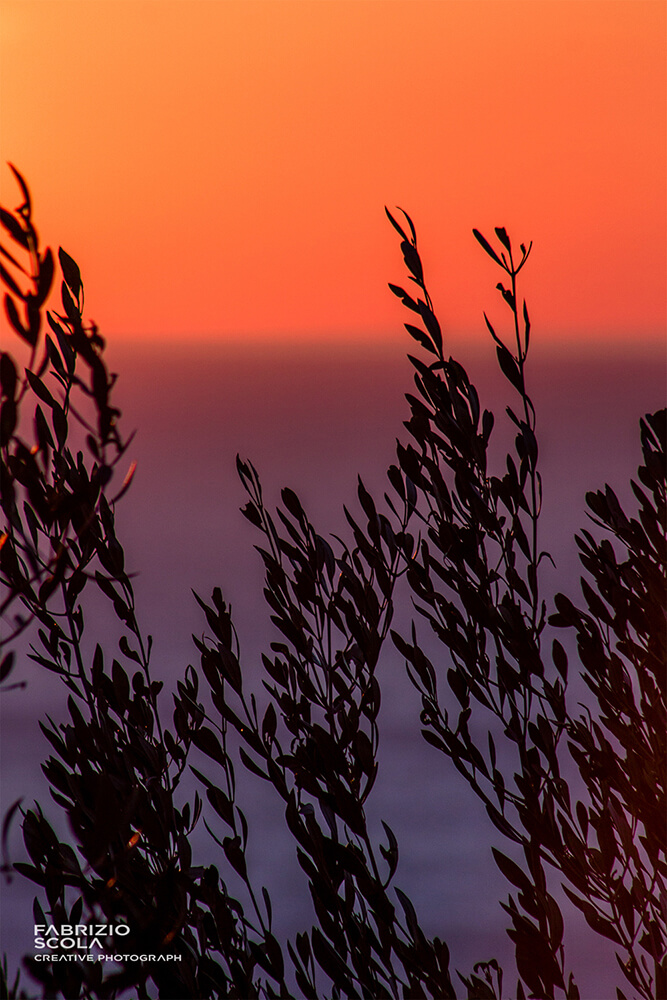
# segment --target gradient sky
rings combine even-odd
[[[518,242],[534,239],[535,249],[526,283],[533,320],[548,340],[604,337],[629,345],[660,336],[665,322],[666,5],[659,0],[135,0],[2,0],[0,33],[1,157],[16,164],[31,184],[43,239],[66,248],[82,265],[89,312],[108,336],[170,339],[183,337],[376,340],[401,327],[401,308],[385,286],[404,277],[398,248],[382,206],[403,205],[417,224],[431,286],[444,327],[459,332],[482,331],[481,310],[496,310],[495,271],[470,234],[504,224]],[[16,204],[10,172],[2,168],[2,202]]]

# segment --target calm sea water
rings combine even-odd
[[[395,440],[408,413],[403,393],[411,388],[411,369],[398,350],[222,349],[198,345],[169,349],[145,346],[114,350],[111,365],[121,373],[118,391],[126,428],[139,430],[128,457],[139,462],[134,483],[117,516],[129,564],[140,571],[136,584],[143,627],[155,636],[154,673],[171,685],[195,657],[190,635],[205,629],[190,588],[205,596],[218,584],[233,605],[250,683],[260,686],[259,653],[273,637],[261,595],[262,569],[253,547],[260,539],[238,512],[245,498],[234,471],[235,454],[251,459],[260,472],[269,502],[277,501],[282,486],[295,488],[320,533],[344,531],[342,504],[354,507],[357,473],[378,497],[387,488],[384,471],[394,459]],[[400,659],[389,650],[383,662],[382,757],[371,809],[378,832],[381,817],[396,831],[402,853],[396,883],[411,895],[426,929],[449,941],[454,968],[467,972],[474,962],[496,956],[510,968],[511,950],[498,900],[507,898],[508,887],[493,865],[489,845],[498,843],[481,808],[444,760],[418,737],[418,699],[406,680]],[[579,569],[572,533],[584,524],[584,493],[609,481],[624,500],[629,500],[628,482],[639,461],[638,420],[643,413],[664,404],[664,358],[639,352],[608,356],[544,353],[536,358],[530,377],[538,412],[544,490],[543,545],[553,553],[558,569],[546,574],[545,591],[576,592]],[[65,695],[55,680],[23,661],[15,677],[28,679],[28,689],[2,698],[2,810],[17,797],[38,798],[63,835],[66,827],[49,798],[39,767],[47,748],[36,724],[46,711],[62,716]],[[243,790],[257,880],[271,887],[279,929],[286,935],[311,926],[310,898],[279,808],[267,785],[249,779]],[[567,945],[585,1000],[603,1000],[614,995],[615,963],[597,937],[584,933],[576,918]],[[32,887],[19,879],[3,889],[2,945],[14,960],[31,947]],[[460,355],[478,385],[483,404],[501,415],[511,397],[487,352],[462,348]],[[112,640],[112,621],[99,609],[87,620],[94,639]],[[202,833],[195,844],[202,859],[213,860],[216,850]],[[498,456],[512,437],[500,416]],[[16,858],[21,850],[16,829],[10,838]]]

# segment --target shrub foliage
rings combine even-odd
[[[12,642],[30,629],[32,659],[61,678],[68,692],[66,723],[41,723],[52,752],[43,765],[54,802],[68,816],[72,842],[59,841],[43,809],[13,805],[4,828],[20,813],[28,861],[4,864],[40,886],[34,921],[45,924],[128,923],[133,953],[178,953],[177,963],[40,963],[28,956],[23,963],[42,997],[291,997],[578,998],[579,992],[564,949],[560,885],[594,931],[614,942],[619,965],[618,998],[666,996],[665,861],[665,412],[641,420],[642,463],[633,489],[638,509],[627,516],[611,488],[586,495],[592,525],[576,537],[585,573],[579,604],[560,594],[551,608],[541,592],[542,552],[538,530],[542,498],[535,409],[528,390],[530,319],[517,285],[531,247],[515,250],[505,229],[496,229],[494,245],[474,230],[474,236],[503,274],[498,286],[511,320],[506,338],[486,320],[507,385],[515,440],[498,475],[487,458],[494,425],[463,365],[446,355],[410,217],[390,215],[407,269],[408,289],[389,285],[411,315],[405,328],[419,346],[405,442],[399,444],[385,497],[375,500],[360,481],[347,541],[317,533],[295,492],[285,488],[277,511],[267,509],[255,467],[239,458],[236,469],[248,496],[242,513],[260,532],[266,599],[278,637],[263,656],[264,711],[249,688],[231,613],[220,589],[198,600],[207,625],[202,638],[194,638],[201,669],[188,666],[168,701],[151,667],[152,638],[144,634],[115,521],[115,506],[129,486],[133,469],[117,484],[126,449],[100,334],[83,316],[83,287],[78,266],[67,253],[40,249],[27,185],[14,169],[23,200],[15,211],[3,210],[0,267],[8,323],[29,356],[23,373],[9,351],[0,355],[3,530],[0,557],[6,630],[0,676],[6,682],[14,666]],[[381,651],[386,641],[398,648],[422,705],[415,723],[435,754],[445,755],[483,803],[497,834],[514,845],[509,855],[494,849],[495,860],[510,886],[505,909],[517,967],[505,976],[496,961],[479,963],[468,975],[453,971],[446,942],[425,934],[413,904],[395,883],[399,845],[388,824],[379,842],[370,829],[367,808],[378,768]],[[238,766],[262,778],[278,795],[312,899],[312,924],[288,942],[276,939],[269,893],[255,885],[247,857],[250,829],[235,792]],[[85,616],[90,592],[100,592],[120,624],[117,649],[102,648]],[[591,693],[589,709],[567,702],[568,657],[558,629],[575,635],[580,670]],[[211,864],[192,861],[191,833],[202,822],[211,834]],[[417,617],[407,629],[391,629],[395,602],[410,597]],[[26,986],[5,971],[5,996],[26,997]],[[61,309],[46,306],[59,267]],[[566,776],[577,766],[577,799]]]

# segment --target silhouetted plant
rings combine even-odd
[[[31,350],[24,379],[9,354],[1,354],[3,510],[5,525],[0,554],[5,617],[14,606],[10,639],[38,619],[32,659],[61,676],[69,691],[67,723],[41,725],[54,753],[44,764],[53,799],[68,815],[74,844],[60,842],[42,809],[21,810],[28,859],[12,867],[44,888],[46,911],[35,901],[37,924],[128,923],[133,953],[179,955],[177,963],[121,962],[108,974],[101,963],[24,963],[46,997],[244,997],[456,997],[447,945],[424,934],[412,903],[394,883],[399,845],[386,823],[383,844],[369,830],[367,807],[378,769],[381,649],[390,634],[421,697],[423,739],[450,760],[483,802],[494,827],[522,851],[523,865],[495,850],[496,863],[516,891],[504,904],[516,953],[516,997],[580,996],[564,952],[558,881],[592,928],[616,943],[624,979],[641,998],[665,997],[665,726],[664,625],[665,412],[642,420],[643,464],[633,488],[639,504],[638,517],[627,518],[611,489],[586,497],[594,519],[617,543],[584,531],[578,541],[589,580],[582,580],[586,611],[559,594],[551,616],[540,589],[539,521],[541,501],[535,410],[528,391],[529,316],[516,285],[531,248],[522,246],[517,264],[506,230],[497,228],[498,250],[475,230],[476,239],[505,274],[498,287],[513,319],[509,343],[487,321],[502,372],[519,402],[507,410],[517,433],[501,475],[493,475],[487,455],[494,422],[461,364],[446,356],[410,218],[392,217],[415,293],[389,286],[421,324],[405,324],[427,357],[414,359],[416,395],[410,395],[409,443],[400,445],[381,509],[359,480],[359,514],[346,510],[350,541],[318,534],[294,492],[285,488],[278,512],[267,510],[255,467],[239,459],[236,468],[249,498],[242,513],[261,532],[266,599],[280,637],[263,657],[265,710],[248,687],[232,617],[219,587],[201,605],[209,632],[195,639],[201,670],[188,666],[174,693],[168,722],[151,666],[152,639],[143,632],[113,513],[133,471],[112,498],[108,487],[125,451],[99,333],[83,321],[83,290],[77,264],[60,250],[62,314],[45,311],[55,269],[51,251],[40,252],[26,184],[15,171],[24,200],[15,213],[1,211],[13,252],[2,247],[6,310],[11,327]],[[236,761],[278,794],[312,898],[314,925],[286,943],[275,938],[270,894],[255,885],[247,855],[250,830],[236,797]],[[583,675],[595,699],[589,710],[577,715],[566,704],[567,656],[557,637],[545,648],[551,625],[575,631]],[[117,651],[103,650],[86,625],[83,602],[91,585],[108,599],[121,626]],[[415,622],[406,633],[390,628],[403,582],[442,649],[421,643]],[[492,960],[459,977],[468,998],[502,998],[503,971]],[[200,818],[212,836],[214,864],[193,864],[190,836]],[[573,804],[563,768],[566,742],[586,796]],[[509,772],[495,748],[499,738],[516,756]],[[186,772],[193,774],[206,798],[183,789]],[[29,400],[36,402],[33,428],[19,414]],[[37,361],[44,314],[52,331]],[[4,995],[28,996],[16,978]],[[12,668],[11,652],[3,661],[3,680]]]
[[[665,777],[667,718],[665,707],[665,615],[664,592],[666,499],[665,488],[665,411],[641,420],[642,463],[632,487],[639,504],[638,517],[628,518],[611,488],[586,495],[593,520],[609,536],[599,540],[586,530],[577,539],[582,561],[591,578],[581,583],[588,610],[579,610],[563,594],[556,597],[557,613],[551,623],[575,628],[584,680],[594,695],[600,717],[594,718],[589,711],[568,723],[569,747],[585,785],[590,801],[576,804],[575,812],[562,810],[559,815],[562,834],[555,861],[572,886],[564,889],[594,929],[617,943],[626,955],[618,960],[629,983],[642,996],[667,996],[666,942]]]
[[[632,484],[640,505],[640,520],[626,518],[612,490],[586,496],[595,521],[614,535],[627,552],[619,561],[609,540],[597,542],[587,530],[577,541],[594,586],[581,580],[589,614],[579,611],[565,595],[558,595],[551,625],[575,627],[586,682],[596,698],[601,717],[573,717],[566,708],[567,655],[558,639],[553,639],[551,663],[542,649],[547,612],[539,591],[539,566],[548,554],[539,550],[537,531],[541,500],[534,408],[526,389],[525,368],[530,336],[528,310],[517,299],[516,278],[531,251],[522,246],[518,265],[505,229],[497,229],[498,252],[475,230],[476,239],[509,278],[509,287],[497,285],[511,312],[515,346],[512,352],[487,320],[501,370],[521,399],[519,414],[507,411],[518,432],[502,478],[487,474],[487,448],[494,418],[487,410],[481,416],[476,392],[461,367],[443,356],[441,338],[426,289],[412,225],[409,236],[391,219],[401,235],[405,261],[424,298],[416,301],[398,287],[392,289],[423,321],[426,330],[407,328],[438,359],[428,367],[414,358],[420,398],[409,398],[412,414],[407,426],[417,446],[399,447],[399,462],[423,501],[417,513],[424,525],[424,537],[407,570],[417,609],[452,657],[446,684],[459,707],[454,722],[438,689],[438,671],[420,646],[414,626],[410,639],[394,634],[395,645],[405,655],[411,680],[422,696],[423,738],[452,760],[485,805],[495,828],[522,847],[526,871],[495,849],[497,865],[520,893],[507,904],[519,975],[532,996],[553,997],[558,987],[571,997],[579,994],[564,964],[563,921],[557,902],[547,889],[546,862],[570,881],[565,890],[592,928],[618,944],[626,955],[620,964],[630,984],[644,997],[665,996],[665,691],[664,592],[665,570],[665,411],[642,420],[643,463],[638,475],[646,490]],[[559,746],[564,733],[588,792],[590,802],[571,804],[569,783],[561,776]],[[511,788],[498,767],[493,732],[500,732],[516,749],[518,768]],[[486,754],[468,727],[474,709],[492,716]]]

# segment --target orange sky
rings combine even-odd
[[[404,278],[397,243],[383,213],[384,204],[405,206],[417,224],[432,291],[445,329],[482,332],[481,309],[501,315],[493,289],[498,276],[470,234],[504,224],[517,241],[534,239],[535,249],[526,283],[534,323],[547,339],[610,336],[632,343],[661,335],[665,320],[666,4],[656,0],[98,0],[0,0],[1,159],[14,162],[32,185],[42,236],[65,247],[83,267],[89,313],[109,337],[292,337],[377,339],[401,328],[402,311],[385,284]],[[3,202],[15,205],[14,185],[5,166],[1,177]]]

